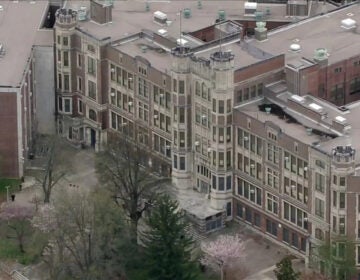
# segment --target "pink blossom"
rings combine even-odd
[[[216,240],[205,243],[203,243],[201,247],[204,253],[204,257],[200,260],[203,265],[210,266],[217,270],[219,269],[222,270],[224,266],[226,266],[230,264],[236,260],[245,256],[244,249],[244,244],[241,239],[238,235],[230,236],[232,235],[220,235]]]

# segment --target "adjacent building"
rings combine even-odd
[[[0,126],[1,133],[0,144],[0,172],[1,176],[17,178],[22,177],[28,156],[32,153],[35,133],[38,129],[43,133],[54,133],[54,123],[50,120],[54,118],[55,109],[54,102],[54,75],[48,73],[53,73],[53,30],[48,28],[55,18],[47,1],[0,1],[0,20],[1,24],[0,33]],[[18,19],[21,14],[21,20]]]

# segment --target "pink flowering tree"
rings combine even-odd
[[[244,244],[239,235],[221,235],[216,240],[208,242],[202,244],[201,248],[204,253],[204,255],[200,260],[201,263],[206,266],[209,266],[216,270],[220,270],[221,275],[221,279],[223,280],[225,275],[225,268],[231,264],[235,261],[245,256],[244,249]]]
[[[31,221],[33,227],[34,227],[45,233],[49,233],[53,231],[57,228],[56,216],[55,209],[53,205],[49,203],[45,203],[38,208],[38,210],[34,216]]]
[[[24,247],[26,234],[29,229],[30,220],[34,213],[34,208],[26,206],[10,205],[6,205],[1,209],[0,216],[0,220],[6,221],[8,226],[12,233],[7,236],[8,238],[15,239],[17,242],[21,253],[25,253]]]

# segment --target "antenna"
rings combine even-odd
[[[180,37],[179,35],[180,52],[182,53],[183,50],[182,45],[182,9],[180,9],[180,24],[179,29],[180,35],[179,33]]]

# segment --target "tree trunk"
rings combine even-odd
[[[44,203],[50,203],[51,188],[46,189],[45,187],[44,192]]]

